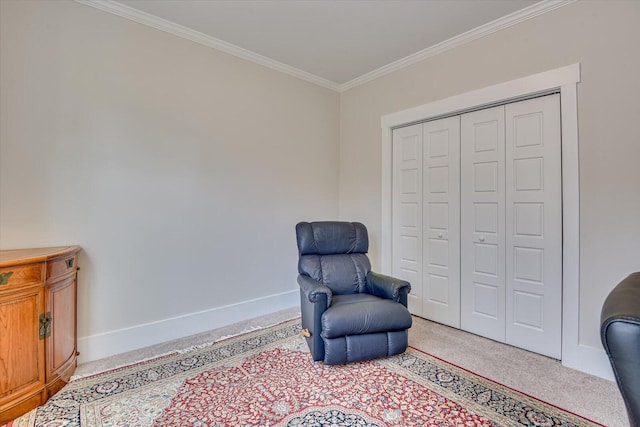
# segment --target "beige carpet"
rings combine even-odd
[[[628,426],[624,404],[615,383],[563,367],[558,361],[496,342],[419,318],[414,317],[414,324],[409,333],[409,345],[432,354],[445,360],[545,401],[612,427],[623,427]],[[81,365],[77,369],[76,376],[85,376],[170,352],[204,344],[254,329],[269,326],[300,315],[298,309],[290,309],[189,337]]]

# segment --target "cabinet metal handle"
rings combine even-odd
[[[0,274],[0,285],[4,285],[8,284],[8,282],[9,278],[13,275],[13,271],[10,271]]]
[[[479,237],[479,240],[482,242],[486,241],[485,240],[485,238],[486,237],[483,236]]]
[[[73,267],[74,263],[74,258],[70,258],[65,261],[67,269],[69,269]]]
[[[41,339],[48,338],[51,334],[51,323],[52,317],[51,312],[48,312],[40,314],[39,319],[39,338]]]
[[[438,238],[442,238],[443,236],[443,234],[442,233],[438,233]]]

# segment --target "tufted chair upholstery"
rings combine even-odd
[[[407,346],[408,330],[412,324],[412,319],[407,307],[407,296],[411,288],[408,282],[371,272],[370,262],[366,254],[368,250],[368,234],[364,225],[357,222],[302,222],[296,225],[296,232],[299,255],[298,271],[301,299],[302,327],[309,332],[307,342],[315,361],[323,360],[325,364],[333,365],[394,355],[404,352]]]

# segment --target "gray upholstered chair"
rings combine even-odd
[[[364,225],[356,222],[300,222],[296,227],[299,260],[298,264],[303,333],[306,337],[314,361],[323,360],[326,365],[340,364],[389,356],[405,352],[408,342],[408,329],[412,324],[412,319],[407,307],[407,296],[411,288],[408,282],[371,272],[370,262],[366,254],[368,250],[368,234]]]
[[[601,316],[601,339],[612,366],[616,381],[626,406],[629,420],[631,427],[640,427],[640,271],[631,274],[622,281],[610,292],[603,305]]]

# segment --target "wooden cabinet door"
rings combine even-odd
[[[9,402],[15,402],[20,395],[27,396],[38,392],[43,389],[45,382],[45,373],[44,340],[39,338],[39,315],[44,312],[44,287],[36,287],[26,291],[4,296],[0,299],[0,414],[9,407]]]
[[[52,318],[51,334],[47,339],[47,350],[48,354],[47,367],[47,378],[51,379],[55,375],[60,375],[66,383],[69,379],[65,373],[72,363],[75,367],[76,347],[76,279],[74,274],[74,276],[50,285],[47,297],[47,306]]]

